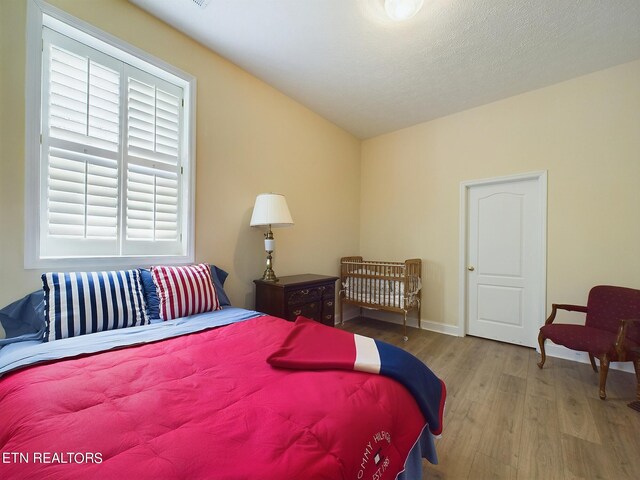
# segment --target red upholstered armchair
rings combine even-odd
[[[594,356],[599,359],[600,366],[599,395],[602,400],[606,398],[605,386],[610,361],[633,361],[637,380],[637,396],[640,401],[640,318],[640,290],[613,286],[595,286],[590,290],[586,307],[573,305],[553,304],[551,314],[541,329],[538,337],[541,353],[541,360],[537,367],[542,368],[546,359],[544,343],[547,339],[571,349],[588,353],[593,370],[597,372]],[[558,309],[587,313],[585,325],[553,324]]]

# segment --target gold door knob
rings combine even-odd
[[[474,271],[475,269],[475,267],[471,265],[470,265],[466,268],[470,271]]]

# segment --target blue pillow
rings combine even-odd
[[[155,283],[154,284],[150,270],[140,268],[141,280],[143,287],[147,309],[147,314],[150,320],[155,320],[159,319],[159,299],[157,295]]]
[[[5,338],[0,339],[0,348],[5,345],[16,342],[43,339],[46,326],[44,311],[44,294],[42,290],[38,290],[26,296],[21,299],[6,306],[0,310],[0,322],[5,332]]]
[[[146,269],[139,269],[143,286],[147,308],[147,313],[150,320],[159,320],[159,299],[157,295],[156,287],[153,281],[150,270]],[[225,282],[228,276],[228,273],[214,265],[210,265],[212,280],[219,300],[220,306],[227,306],[231,305],[229,298],[223,288]]]
[[[226,293],[223,288],[225,282],[228,276],[228,273],[214,265],[211,265],[211,270],[212,278],[218,297],[221,306],[230,306],[231,303]]]

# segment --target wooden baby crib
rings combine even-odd
[[[418,325],[420,329],[421,309],[421,293],[422,283],[421,279],[422,265],[421,259],[411,259],[401,262],[363,261],[361,256],[341,257],[341,285],[339,294],[341,323],[343,323],[343,304],[350,304],[365,308],[380,310],[403,314],[404,340],[408,340],[406,328],[407,314],[412,310],[417,310]]]

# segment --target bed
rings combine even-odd
[[[421,316],[422,263],[420,259],[410,259],[403,262],[375,261],[366,261],[360,256],[341,257],[341,288],[339,297],[340,305],[341,322],[343,322],[343,304],[349,304],[364,308],[380,310],[403,314],[404,340],[408,340],[406,327],[408,314],[413,310],[417,311],[418,328],[420,328]]]
[[[151,324],[111,330],[49,342],[34,339],[4,345],[0,350],[0,466],[3,478],[132,478],[311,479],[384,478],[421,479],[422,457],[436,463],[433,436],[420,403],[397,380],[381,375],[335,368],[305,369],[275,368],[266,361],[289,338],[297,323],[226,305],[220,310]],[[347,332],[317,324],[328,332]],[[442,415],[444,396],[435,408]]]

